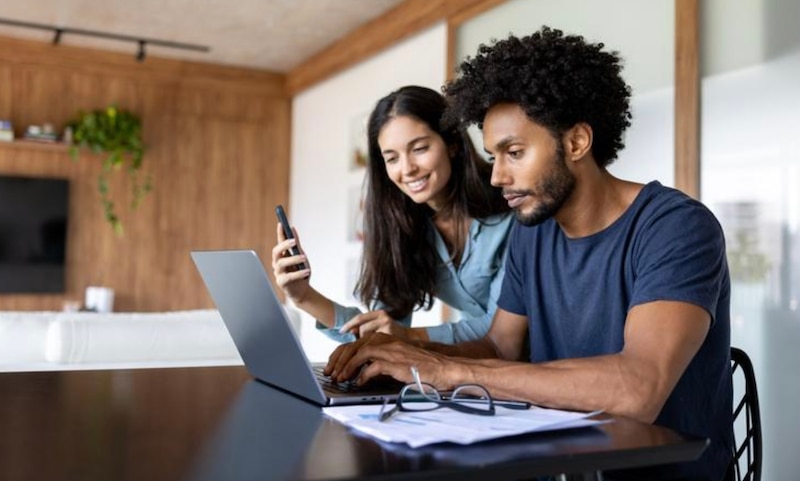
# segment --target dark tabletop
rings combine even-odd
[[[244,368],[236,367],[13,373],[0,373],[0,480],[104,480],[261,480],[418,479],[489,480],[518,479],[563,472],[578,473],[697,459],[707,441],[686,437],[669,430],[622,418],[598,427],[525,435],[467,446],[439,445],[415,449],[375,441],[355,434],[321,414],[320,408],[250,379]]]

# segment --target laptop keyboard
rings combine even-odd
[[[361,386],[356,385],[354,381],[350,381],[339,383],[335,382],[328,376],[323,373],[324,367],[322,366],[314,366],[313,369],[316,377],[321,386],[325,389],[338,392],[347,393],[357,392],[365,389]]]

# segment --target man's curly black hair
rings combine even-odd
[[[476,123],[480,128],[488,110],[497,103],[509,102],[518,104],[531,120],[547,128],[557,138],[568,129],[581,122],[589,124],[593,130],[592,153],[598,165],[604,167],[610,164],[624,146],[622,139],[624,130],[630,125],[631,114],[629,104],[631,89],[621,77],[621,61],[617,52],[603,52],[603,43],[593,44],[587,43],[582,36],[564,35],[562,31],[544,26],[537,33],[520,38],[513,36],[490,45],[482,44],[474,58],[468,58],[459,66],[460,76],[443,88],[450,105],[447,117],[450,121],[466,125]]]

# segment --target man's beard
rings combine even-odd
[[[515,209],[516,220],[527,226],[534,226],[554,216],[561,208],[574,191],[576,182],[575,177],[566,166],[566,158],[563,146],[559,143],[554,154],[552,164],[553,168],[551,174],[541,182],[535,191],[524,191],[520,192],[540,199],[540,203],[530,212],[525,213],[519,208]]]

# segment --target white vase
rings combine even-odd
[[[85,297],[85,305],[86,309],[101,313],[109,313],[113,311],[114,294],[114,290],[110,288],[98,286],[90,286],[86,288]]]

